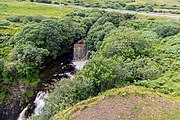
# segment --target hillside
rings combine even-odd
[[[102,120],[106,119],[111,120],[116,120],[120,119],[124,120],[129,119],[137,120],[142,119],[140,120],[151,119],[169,119],[178,120],[180,116],[178,112],[180,109],[180,102],[175,101],[170,99],[163,95],[158,93],[155,91],[141,87],[137,87],[131,86],[126,88],[120,89],[114,89],[106,92],[94,98],[91,98],[85,101],[83,101],[68,109],[64,111],[60,112],[55,115],[54,120],[85,120],[83,119],[90,120]]]
[[[179,112],[180,108],[180,61],[180,39],[179,2],[175,1],[174,2],[158,0],[156,1],[145,1],[139,0],[134,2],[130,0],[122,1],[111,0],[99,1],[76,0],[72,2],[72,0],[62,1],[63,6],[60,7],[58,2],[47,0],[24,0],[0,0],[0,119],[5,120],[22,120],[26,119],[31,120],[50,120],[52,119],[63,120],[99,119],[108,119],[112,120],[117,119],[160,119],[177,120],[180,116]],[[163,14],[178,16],[173,18],[158,15]]]

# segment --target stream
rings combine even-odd
[[[18,120],[23,120],[32,114],[35,116],[38,116],[45,105],[45,101],[48,97],[48,93],[47,92],[49,88],[49,86],[54,84],[55,82],[55,80],[59,80],[62,78],[68,78],[73,79],[76,72],[82,69],[87,61],[88,55],[89,52],[87,52],[85,42],[81,40],[82,41],[78,41],[74,46],[73,51],[71,48],[70,52],[67,53],[61,56],[56,58],[55,60],[51,59],[47,59],[45,63],[44,63],[46,67],[42,70],[40,75],[41,81],[38,85],[38,92],[33,103],[34,107],[33,106],[31,110],[28,110],[27,106],[22,110],[17,119]],[[29,113],[27,112],[31,111],[31,113]]]

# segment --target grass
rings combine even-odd
[[[70,8],[62,7],[60,12],[60,8],[57,6],[58,7],[52,6],[47,6],[36,4],[29,2],[17,2],[13,0],[9,1],[6,1],[0,0],[0,19],[3,19],[10,16],[20,15],[24,15],[28,16],[33,15],[40,15],[50,17],[60,17],[61,15],[64,16],[66,14],[71,12],[75,10],[74,8]]]
[[[179,3],[178,0],[137,0],[134,2],[139,3],[144,3],[157,4],[161,4],[176,5],[180,5],[180,1]],[[110,1],[119,1],[126,2],[130,0],[80,0],[81,1],[85,3],[94,3],[95,2],[104,3],[104,1],[107,1],[105,2]],[[52,0],[52,2],[59,2],[59,0]],[[66,3],[68,0],[62,0],[63,3]],[[69,1],[73,2],[75,0],[69,0]]]
[[[119,96],[120,96],[120,99],[130,97],[134,95],[147,96],[149,96],[153,98],[161,98],[166,101],[172,101],[176,102],[177,99],[176,98],[171,96],[171,97],[160,93],[152,89],[149,89],[144,87],[128,86],[128,87],[117,89],[113,89],[106,92],[96,97],[83,101],[68,109],[58,113],[55,115],[54,120],[68,120],[72,114],[76,113],[77,111],[78,113],[80,112],[87,108],[91,108],[93,107],[107,98],[113,98]],[[161,104],[157,103],[157,102],[155,103],[151,101],[151,103],[149,99],[142,99],[144,100],[139,103],[135,104],[133,111],[137,115],[139,119],[149,118],[153,117],[146,114],[144,114],[142,110],[143,107],[151,107],[159,110],[158,113],[169,118],[173,117],[175,118],[174,120],[180,117],[180,115],[178,115],[174,116],[174,112],[170,111],[164,112],[161,111]],[[126,114],[123,114],[123,118],[127,118]],[[168,116],[165,115],[169,114],[168,115]],[[177,112],[176,109],[175,111]],[[177,103],[178,105],[178,102]]]
[[[180,1],[179,3],[178,0],[136,0],[137,3],[145,3],[158,4],[162,4],[175,5],[180,5]]]

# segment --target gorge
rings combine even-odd
[[[63,61],[60,60],[59,57],[55,59],[55,60],[52,65],[52,63],[49,63],[47,64],[52,66],[47,66],[44,68],[48,68],[43,72],[45,72],[44,75],[45,75],[39,84],[40,90],[37,94],[35,99],[33,103],[34,105],[33,109],[30,111],[33,111],[32,115],[33,114],[34,116],[38,116],[45,105],[46,100],[48,96],[48,94],[47,92],[49,88],[48,88],[51,84],[52,86],[55,81],[52,80],[57,79],[59,80],[64,77],[73,78],[75,73],[80,70],[82,69],[86,62],[88,55],[86,46],[85,41],[81,40],[74,44],[73,51],[73,60],[72,57],[72,52],[67,53],[70,55],[64,54],[66,55],[60,57],[63,58]],[[26,117],[29,117],[27,116],[28,112],[28,107],[29,106],[25,107],[19,115],[18,119],[16,120],[25,120]],[[49,86],[47,87],[45,87],[45,86]],[[31,113],[28,114],[31,115]],[[44,86],[42,85],[46,85]],[[46,71],[47,70],[49,71]]]

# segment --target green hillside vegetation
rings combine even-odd
[[[61,17],[59,12],[61,8],[53,6],[48,6],[27,2],[7,1],[0,0],[0,28],[0,86],[0,103],[5,103],[12,99],[11,86],[13,90],[19,90],[19,85],[23,85],[27,91],[20,95],[22,98],[33,97],[32,89],[35,89],[40,80],[40,71],[45,67],[43,63],[45,62],[47,58],[55,59],[70,50],[75,42],[84,39],[88,49],[92,54],[82,70],[77,72],[74,79],[66,79],[56,80],[57,82],[52,85],[45,106],[42,112],[39,116],[31,116],[29,120],[49,120],[54,118],[59,119],[67,119],[70,115],[78,110],[79,104],[85,104],[85,106],[94,105],[100,102],[107,97],[121,95],[119,96],[133,95],[139,95],[141,100],[142,94],[151,98],[151,95],[157,97],[157,101],[161,95],[161,100],[170,102],[174,101],[178,107],[180,99],[180,53],[180,23],[179,19],[161,19],[141,17],[134,15],[103,11],[97,9],[84,11],[63,7],[62,9],[63,13]],[[175,113],[179,108],[174,108],[175,112],[171,113],[167,111],[172,120],[179,118],[179,113]],[[160,109],[163,105],[157,103],[159,114],[166,115]],[[134,2],[124,2],[128,7],[133,8]],[[87,101],[77,104],[77,103],[87,99]],[[152,105],[152,100],[149,104]],[[77,105],[73,107],[76,103]],[[149,107],[154,107],[154,105]]]
[[[165,13],[180,14],[180,2],[177,0],[172,0],[174,1],[168,0],[62,0],[61,3],[65,5],[77,5],[87,7],[104,8],[118,9],[122,10],[123,9],[128,10],[139,11],[152,12]],[[51,3],[58,4],[59,4],[59,1],[57,0],[52,0]]]
[[[18,2],[15,0],[0,0],[0,11],[1,11],[0,15],[0,19],[1,19],[12,16],[25,16],[29,15],[27,16],[40,15],[50,17],[60,17],[60,16],[61,14],[63,15],[64,15],[73,11],[75,9],[71,8],[66,8],[62,7],[61,12],[62,13],[60,14],[60,10],[59,7],[48,6],[44,6],[35,4],[28,2]]]
[[[178,74],[179,72],[179,54],[178,56],[180,24],[178,20],[172,20],[140,19],[132,15],[127,14],[109,13],[90,11],[92,12],[83,12],[83,15],[80,11],[67,15],[73,17],[80,17],[82,21],[87,20],[89,21],[92,15],[98,16],[95,22],[88,22],[89,29],[85,38],[87,43],[87,47],[92,51],[92,55],[85,66],[81,71],[77,73],[75,79],[73,80],[64,79],[56,84],[54,90],[51,91],[47,104],[42,113],[39,117],[32,117],[33,120],[50,119],[58,112],[66,109],[82,100],[84,100],[90,97],[95,96],[100,93],[113,88],[120,88],[131,85],[142,86],[147,88],[151,88],[174,99],[180,100],[180,95],[179,90],[180,90]]]

